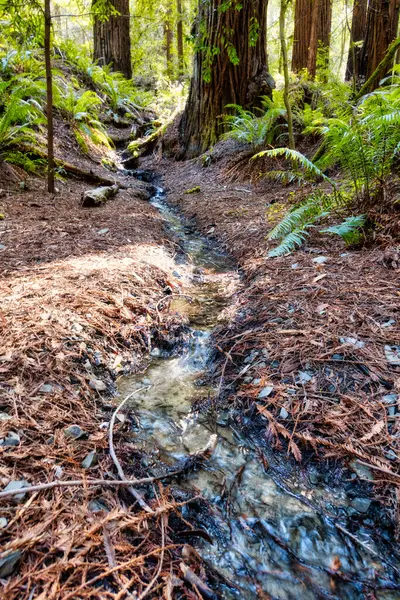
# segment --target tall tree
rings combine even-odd
[[[110,0],[111,15],[107,20],[97,13],[97,9],[100,3],[98,0],[93,0],[92,4],[92,8],[94,15],[94,26],[93,30],[94,46],[94,51],[93,58],[103,65],[111,64],[114,71],[119,71],[129,80],[132,76],[130,32],[130,23],[129,0]]]
[[[45,59],[46,81],[46,104],[47,126],[47,153],[48,161],[47,186],[48,192],[53,193],[55,192],[54,178],[54,144],[53,121],[53,98],[52,79],[51,56],[51,13],[50,0],[45,0],[44,5],[44,49]]]
[[[172,47],[173,40],[172,17],[172,9],[169,2],[165,13],[164,22],[164,45],[166,65],[166,73],[168,78],[171,79],[173,78],[173,72]]]
[[[183,21],[182,4],[182,0],[177,0],[177,6],[176,4],[177,14],[176,32],[177,34],[177,45],[178,67],[178,76],[183,75],[184,71],[184,52],[183,29]]]
[[[309,47],[311,34],[312,13],[313,1],[311,0],[296,0],[294,22],[294,31],[292,57],[292,61],[291,65],[292,71],[296,73],[307,68]]]
[[[295,147],[293,128],[293,122],[292,111],[289,93],[290,82],[288,58],[286,39],[286,14],[289,0],[281,0],[279,23],[279,31],[283,66],[284,78],[284,102],[286,107],[288,128],[289,148],[294,149]]]
[[[237,0],[199,0],[199,11],[195,28],[196,40],[193,74],[187,104],[180,124],[181,140],[187,157],[198,155],[216,142],[220,128],[219,119],[229,104],[237,104],[246,109],[253,109],[261,105],[260,96],[271,95],[274,82],[268,72],[266,45],[266,24],[267,0],[248,0],[242,3]]]
[[[324,52],[325,63],[324,66],[328,67],[329,56],[330,40],[332,17],[332,0],[313,0],[311,20],[311,27],[308,59],[307,66],[308,72],[311,79],[315,79],[317,68],[318,52]]]
[[[346,81],[354,78],[354,82],[358,81],[360,75],[359,71],[360,63],[360,59],[362,52],[362,46],[366,31],[367,15],[368,0],[354,0],[350,38],[349,52],[346,70]]]

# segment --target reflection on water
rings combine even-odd
[[[215,391],[196,382],[206,368],[211,349],[209,343],[210,333],[223,306],[221,280],[213,280],[213,273],[229,272],[233,265],[222,254],[207,246],[204,240],[192,234],[187,238],[184,226],[177,215],[166,206],[160,192],[153,202],[160,210],[196,266],[212,269],[204,279],[198,282],[193,302],[181,299],[175,302],[174,308],[189,317],[192,327],[190,340],[183,356],[165,359],[155,358],[144,375],[122,379],[119,388],[122,397],[143,386],[150,386],[133,397],[130,405],[137,420],[132,435],[135,444],[154,457],[154,466],[161,460],[172,465],[205,447],[216,432],[217,443],[211,457],[202,468],[185,476],[185,484],[198,489],[210,502],[210,510],[201,523],[214,540],[214,545],[200,540],[198,549],[204,559],[236,587],[223,586],[219,591],[224,598],[303,600],[319,598],[352,599],[375,598],[390,600],[400,598],[399,591],[382,591],[368,596],[370,588],[360,585],[362,581],[373,580],[385,575],[385,569],[376,558],[340,532],[330,519],[281,489],[265,471],[251,442],[230,426],[227,417],[192,412],[194,400],[213,395]],[[297,495],[321,501],[328,493],[323,489],[311,491],[296,481],[291,481]],[[330,504],[345,508],[348,502],[344,494],[339,492],[329,497]],[[372,550],[376,549],[361,525],[356,537],[366,542]],[[188,505],[184,510],[187,517],[194,518]],[[345,574],[342,578],[334,576],[336,569]]]

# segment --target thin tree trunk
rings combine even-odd
[[[293,42],[292,61],[291,65],[292,71],[296,73],[307,68],[308,56],[311,33],[312,12],[313,0],[296,0],[294,23],[294,35]]]
[[[332,17],[332,0],[314,0],[313,3],[309,52],[307,67],[311,79],[315,78],[317,70],[317,62],[319,52],[324,52],[324,68],[327,68],[329,63],[329,56],[330,40]]]
[[[167,11],[166,16],[164,23],[164,43],[166,66],[166,71],[167,77],[171,80],[173,77],[172,47],[173,37],[173,31],[171,25],[171,8],[169,7]]]
[[[53,100],[52,79],[51,56],[51,19],[50,0],[45,0],[44,5],[45,34],[44,41],[46,80],[46,94],[47,130],[47,161],[48,165],[47,182],[47,188],[49,193],[55,193],[54,178],[54,144],[53,121]]]
[[[119,15],[115,16],[110,16],[108,20],[102,21],[95,17],[93,33],[94,39],[94,51],[93,58],[101,65],[106,65],[111,64],[114,71],[121,72],[128,80],[132,77],[131,54],[129,0],[111,0],[112,6],[118,11]],[[96,0],[93,0],[92,8],[95,8]]]
[[[182,76],[184,72],[184,52],[183,29],[182,0],[177,0],[177,22],[176,26],[177,40],[177,45],[178,67],[178,77]]]
[[[201,154],[217,141],[221,128],[221,115],[227,112],[226,105],[237,104],[249,110],[262,106],[261,97],[266,95],[271,96],[274,82],[268,72],[266,46],[266,22],[267,0],[248,0],[241,5],[233,3],[227,8],[225,0],[210,0],[206,3],[199,0],[199,11],[196,28],[197,48],[195,53],[193,73],[187,105],[180,123],[181,138],[185,156],[190,157]]]
[[[288,4],[288,0],[281,0],[279,23],[279,31],[283,65],[284,77],[284,101],[286,109],[288,126],[289,148],[295,149],[295,146],[293,130],[293,122],[290,98],[289,93],[290,79],[289,74],[288,57],[285,33],[285,29],[286,13]]]
[[[360,58],[362,54],[362,45],[360,44],[365,38],[367,18],[367,10],[368,0],[354,0],[350,38],[349,52],[345,78],[347,80],[354,79],[356,86],[360,76]]]

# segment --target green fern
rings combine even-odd
[[[303,227],[295,228],[286,235],[278,246],[268,252],[268,257],[272,258],[275,257],[279,257],[290,253],[302,245],[308,233],[305,228],[312,226],[310,225],[306,225]]]
[[[344,241],[348,245],[353,245],[359,243],[361,237],[361,233],[360,229],[365,225],[366,221],[366,215],[357,215],[355,216],[351,216],[347,218],[342,222],[336,225],[320,230],[320,233],[328,233],[340,236]]]
[[[330,183],[335,189],[336,185],[335,182],[324,174],[314,163],[301,153],[295,150],[283,147],[262,151],[253,156],[252,159],[260,158],[265,156],[273,158],[281,157],[282,156],[291,161],[297,164],[305,170],[305,172],[315,177],[319,177]]]

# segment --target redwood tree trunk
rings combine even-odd
[[[309,50],[307,68],[311,79],[315,79],[317,68],[317,64],[318,52],[321,51],[325,52],[325,66],[328,66],[331,28],[332,18],[332,0],[314,0],[312,9],[311,28]]]
[[[131,54],[130,31],[129,0],[111,0],[112,5],[120,14],[116,16],[111,16],[107,21],[101,21],[97,18],[94,19],[94,52],[93,59],[98,61],[99,65],[104,65],[111,64],[114,71],[121,72],[128,80],[132,77]],[[94,7],[96,0],[93,0]]]
[[[294,23],[294,32],[292,56],[292,61],[291,65],[292,69],[295,73],[307,68],[309,48],[311,34],[312,12],[313,3],[312,0],[296,0]]]
[[[181,139],[186,157],[191,157],[201,154],[217,141],[221,128],[220,116],[225,112],[227,104],[236,104],[250,110],[261,106],[261,97],[266,95],[271,96],[274,82],[268,71],[266,44],[266,22],[267,0],[248,0],[242,4],[233,0],[228,7],[226,0],[209,0],[207,3],[199,0],[199,11],[196,28],[197,48],[194,59],[194,66],[188,101],[180,123]]]
[[[359,77],[361,82],[365,82],[375,70],[379,63],[384,57],[389,45],[396,38],[399,15],[399,0],[369,0],[367,19],[364,43],[360,54],[359,67]],[[376,88],[379,82],[376,82]]]
[[[359,81],[360,59],[362,52],[362,46],[356,45],[358,42],[362,42],[365,38],[367,19],[367,12],[368,0],[354,0],[354,4],[353,9],[349,51],[346,72],[346,80],[350,80],[354,78],[357,83]]]

